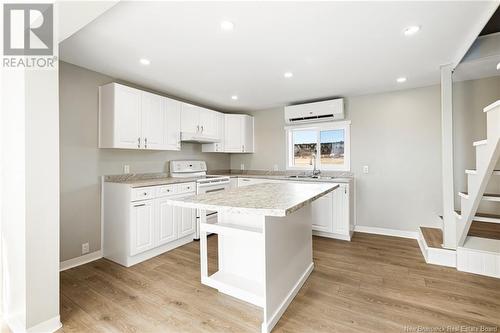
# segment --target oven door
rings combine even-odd
[[[220,182],[222,183],[200,184],[197,185],[197,194],[201,194],[217,192],[225,190],[230,188],[229,182]],[[212,211],[206,210],[206,218],[208,223],[217,223],[217,211]],[[201,210],[197,210],[197,219],[196,232],[195,239],[199,239],[200,235],[199,233],[200,227],[200,214]]]

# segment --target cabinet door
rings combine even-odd
[[[199,107],[197,106],[186,103],[182,103],[181,112],[181,131],[191,133],[198,133],[200,129],[199,124]]]
[[[218,130],[217,126],[218,112],[203,108],[199,108],[199,118],[200,132],[201,136],[209,138],[218,138]]]
[[[121,85],[115,85],[114,96],[114,148],[140,149],[142,147],[141,130],[141,91]],[[139,141],[141,144],[139,147]]]
[[[246,115],[242,117],[242,123],[243,121],[242,127],[243,131],[242,132],[242,139],[243,151],[246,152],[254,152],[254,118]]]
[[[187,208],[181,207],[174,207],[174,213],[175,219],[178,224],[178,239],[194,233],[196,226],[196,209]]]
[[[242,138],[242,123],[241,119],[242,115],[225,114],[225,129],[224,148],[225,152],[243,152],[243,145],[241,140]]]
[[[154,209],[153,200],[148,201],[133,203],[131,207],[130,244],[130,255],[134,255],[149,250],[155,246],[154,237]]]
[[[171,99],[165,97],[164,102],[166,112],[166,149],[171,150],[180,150],[181,148],[180,136],[181,124],[181,102]]]
[[[157,227],[158,241],[158,245],[162,245],[177,239],[177,223],[175,223],[174,211],[175,207],[171,205],[167,204],[167,198],[157,199],[157,221],[158,229]]]
[[[312,202],[312,229],[318,231],[328,232],[332,232],[333,224],[333,194],[332,192]]]
[[[349,184],[340,184],[339,188],[333,191],[334,201],[333,232],[339,234],[345,235],[349,235]]]
[[[161,96],[146,92],[142,92],[141,104],[142,118],[142,147],[146,149],[155,149],[157,150],[166,149],[166,139],[165,135],[166,131],[166,113],[163,101],[163,97]]]

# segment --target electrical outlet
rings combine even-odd
[[[83,243],[82,246],[82,255],[85,254],[89,253],[89,243],[87,242],[88,243]]]
[[[369,172],[369,166],[365,165],[364,167],[363,165],[363,172],[364,174],[368,174]]]
[[[125,174],[129,174],[130,172],[130,166],[126,164],[124,165],[123,166],[123,173]]]
[[[245,166],[242,162],[242,164],[240,164],[240,170],[245,170]]]
[[[274,164],[273,170],[276,171],[280,170],[279,169],[277,164]]]

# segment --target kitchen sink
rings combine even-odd
[[[337,177],[328,176],[308,175],[291,175],[287,177],[289,178],[298,179],[333,179]]]

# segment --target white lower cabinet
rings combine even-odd
[[[196,226],[196,210],[188,208],[180,207],[174,207],[174,221],[178,221],[179,229],[178,234],[180,238],[194,233]]]
[[[176,207],[170,205],[166,202],[168,198],[161,198],[157,200],[157,207],[158,217],[157,215],[158,223],[158,228],[157,232],[158,236],[158,245],[162,245],[168,243],[177,239],[177,229],[178,231],[176,220],[174,213]]]
[[[352,202],[350,192],[350,183],[338,183],[339,187],[330,193],[316,200],[312,203],[313,211],[313,218],[312,225],[313,233],[322,236],[350,240],[354,229]]]
[[[312,230],[314,235],[345,240],[350,240],[354,229],[354,202],[351,190],[352,183],[338,183],[339,187],[328,194],[312,202]],[[296,183],[296,181],[291,181],[250,177],[238,177],[237,180],[238,187],[246,186],[263,183],[270,183],[285,182]]]
[[[196,209],[176,207],[168,204],[167,200],[174,197],[178,198],[195,195],[196,183],[186,183],[162,186],[153,186],[137,188],[131,188],[127,184],[109,183],[104,183],[103,188],[103,256],[106,258],[128,267],[185,244],[193,240],[196,226]]]
[[[155,243],[154,237],[155,237],[154,227],[155,219],[154,204],[153,199],[149,201],[146,201],[132,204],[131,208],[130,225],[131,232],[130,233],[130,255],[134,255],[148,250],[154,247]]]

